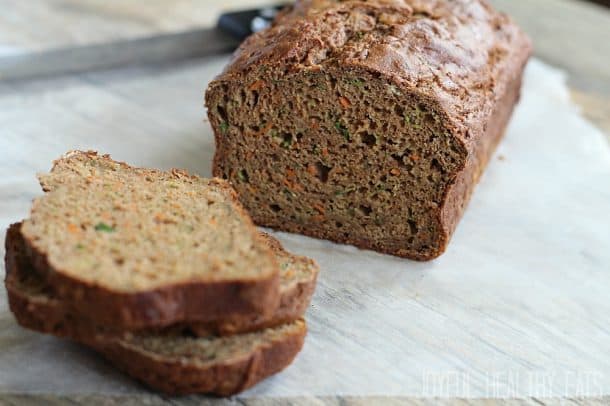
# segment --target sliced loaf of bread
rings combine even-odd
[[[100,323],[81,314],[78,308],[58,298],[42,276],[33,267],[25,251],[24,241],[20,231],[21,223],[14,223],[7,231],[5,243],[6,252],[5,257],[6,272],[5,283],[8,294],[10,308],[22,326],[40,332],[78,340],[93,336],[124,336],[127,332],[118,325]],[[179,323],[160,329],[140,330],[140,333],[162,332],[167,333],[183,333],[196,336],[227,335],[253,331],[282,324],[296,320],[302,317],[306,311],[314,291],[319,268],[312,259],[287,253],[276,239],[264,233],[260,233],[264,242],[271,247],[277,258],[280,268],[280,305],[271,316],[234,316],[212,322]]]
[[[444,252],[483,171],[503,133],[519,96],[523,71],[532,49],[530,41],[509,17],[494,10],[486,0],[298,0],[281,12],[270,26],[246,39],[221,74],[209,84],[206,94],[206,107],[216,140],[213,175],[230,180],[257,224],[418,260],[431,260]]]
[[[91,320],[129,330],[165,326],[181,322],[209,322],[232,317],[270,317],[279,305],[279,266],[271,248],[263,240],[227,183],[218,179],[204,179],[178,170],[164,171],[131,167],[94,152],[74,151],[56,161],[50,173],[39,176],[45,194],[34,201],[30,217],[24,221],[21,229],[28,258],[55,294]]]
[[[21,325],[30,329],[72,339],[94,348],[122,370],[153,388],[171,394],[208,393],[224,396],[234,394],[285,368],[301,349],[306,332],[305,322],[300,319],[273,327],[263,328],[259,331],[225,337],[209,334],[203,337],[195,337],[173,328],[158,332],[114,335],[106,327],[94,324],[70,310],[70,306],[56,296],[45,280],[31,265],[25,252],[18,224],[13,224],[7,232],[5,261],[7,272],[5,282],[8,293],[10,308]],[[289,307],[278,310],[278,317],[285,317],[293,309],[306,307],[310,296],[294,294],[292,301],[282,297],[282,303],[290,303]],[[295,265],[295,274],[301,274],[282,286],[302,286],[303,280],[312,278],[304,274],[317,274],[316,266],[312,272]],[[277,245],[274,250],[285,256],[281,263],[290,265],[303,259],[289,256]],[[269,243],[276,244],[272,238]]]

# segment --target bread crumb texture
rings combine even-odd
[[[113,161],[106,155],[76,151],[56,161],[50,173],[38,176],[45,194],[34,201],[30,217],[22,223],[22,234],[31,246],[46,257],[51,268],[81,281],[121,292],[131,292],[187,282],[212,282],[238,279],[245,280],[263,278],[277,272],[277,266],[268,247],[262,243],[257,231],[237,200],[234,192],[225,181],[218,179],[204,179],[179,170],[163,171],[130,167],[124,163]]]

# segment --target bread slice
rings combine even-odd
[[[251,333],[237,334],[227,337],[208,335],[204,337],[194,337],[174,329],[164,332],[115,335],[103,326],[96,325],[72,312],[62,300],[56,297],[44,279],[32,267],[24,251],[18,224],[14,224],[8,229],[6,243],[6,284],[10,308],[21,325],[34,330],[72,339],[94,348],[128,374],[156,389],[172,394],[209,393],[226,396],[248,388],[266,377],[283,369],[291,362],[302,347],[306,330],[305,322],[301,319]],[[308,273],[304,268],[294,273]],[[301,281],[285,285],[300,285]],[[290,259],[300,261],[299,256]],[[285,315],[288,310],[278,312]],[[291,301],[281,300],[285,304]],[[303,281],[304,277],[296,279]]]
[[[261,236],[271,248],[277,258],[280,268],[280,304],[270,318],[261,315],[249,316],[237,315],[210,323],[189,323],[187,330],[196,336],[204,336],[212,332],[216,334],[225,335],[253,331],[266,327],[274,326],[292,321],[304,315],[308,307],[315,289],[319,268],[315,261],[307,257],[294,255],[286,251],[278,240],[267,234],[261,232]]]
[[[136,336],[120,340],[116,343],[100,342],[88,344],[100,352],[111,362],[134,378],[145,383],[152,388],[172,395],[199,393],[207,393],[223,396],[230,396],[251,387],[263,379],[284,369],[291,363],[303,346],[306,330],[306,324],[303,318],[289,323],[254,332],[222,337],[211,337],[197,338],[180,335],[172,336]]]
[[[208,322],[234,316],[271,316],[279,304],[279,267],[271,249],[262,240],[249,217],[237,200],[235,193],[227,183],[218,179],[204,179],[178,170],[164,171],[131,167],[94,152],[74,151],[56,161],[50,173],[39,177],[45,195],[34,200],[30,217],[24,221],[21,230],[28,255],[34,267],[41,274],[58,297],[98,324],[110,324],[130,330],[151,327],[161,327],[183,321]]]
[[[7,231],[5,243],[6,252],[5,257],[6,270],[5,285],[8,292],[9,306],[22,326],[41,332],[76,339],[93,336],[117,336],[126,334],[125,330],[113,324],[105,324],[82,315],[78,308],[58,299],[43,277],[33,268],[25,251],[24,242],[20,231],[21,223],[16,223],[11,225]],[[193,336],[226,335],[253,331],[290,322],[302,317],[306,311],[314,291],[319,268],[314,261],[306,257],[293,255],[285,251],[276,239],[264,233],[260,233],[264,242],[269,245],[276,256],[280,266],[280,305],[270,317],[258,315],[248,317],[239,315],[207,323],[194,322],[190,323],[180,323],[163,328],[163,332],[183,332]],[[29,314],[40,315],[34,318],[25,315]],[[141,333],[159,331],[150,329]],[[53,300],[53,305],[48,304]]]

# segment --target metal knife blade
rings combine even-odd
[[[133,65],[152,64],[232,51],[240,42],[234,37],[214,28],[161,35],[139,39],[65,48],[41,52],[11,55],[0,58],[0,80],[17,80],[45,76],[84,72]]]
[[[0,81],[29,79],[39,77],[78,73],[134,65],[154,64],[229,52],[235,49],[246,36],[268,25],[275,14],[282,6],[242,11],[223,14],[220,18],[216,27],[208,29],[198,29],[181,32],[99,44],[61,48],[47,51],[0,56]]]

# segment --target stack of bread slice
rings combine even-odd
[[[226,182],[216,179],[204,179],[176,170],[166,172],[132,167],[95,153],[74,151],[56,161],[50,173],[39,177],[45,195],[34,200],[29,218],[10,227],[6,236],[6,284],[10,307],[18,322],[26,328],[75,340],[97,350],[122,370],[153,388],[172,394],[205,393],[229,396],[243,390],[288,366],[303,345],[307,327],[303,318],[315,287],[319,267],[310,259],[290,254],[272,237],[258,231]]]

